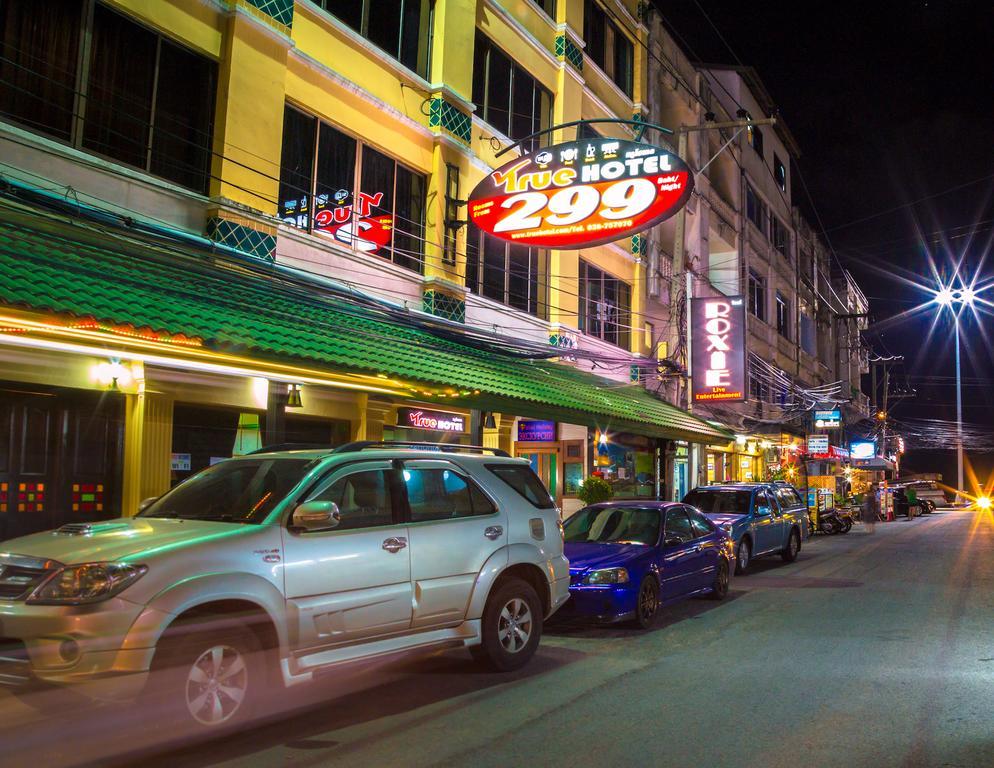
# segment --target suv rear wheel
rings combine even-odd
[[[511,579],[497,587],[489,597],[484,610],[481,629],[482,643],[478,646],[472,646],[470,650],[475,659],[496,671],[504,672],[519,669],[527,663],[537,650],[543,628],[543,617],[541,603],[533,587],[521,579]]]
[[[156,654],[155,675],[151,682],[151,693],[176,721],[202,731],[218,732],[243,723],[251,718],[265,686],[266,676],[260,644],[254,633],[246,628],[228,626],[212,629],[200,624],[187,632],[180,629],[164,638]]]

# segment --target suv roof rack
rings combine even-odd
[[[502,449],[480,446],[449,443],[414,441],[402,441],[390,440],[388,441],[356,441],[344,444],[335,448],[331,452],[336,454],[361,451],[372,448],[393,448],[397,447],[429,450],[450,453],[464,452],[485,454],[489,453],[499,457],[511,457],[508,453]]]
[[[285,442],[267,445],[255,450],[251,451],[243,455],[251,455],[274,452],[297,450],[330,450],[334,447],[326,444],[298,442]]]

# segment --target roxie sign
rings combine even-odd
[[[674,154],[655,146],[620,140],[599,139],[562,143],[518,158],[491,172],[472,192],[469,199],[469,217],[476,226],[495,237],[524,245],[565,249],[589,247],[613,241],[650,227],[674,214],[686,203],[693,189],[693,177],[688,166]]]
[[[745,329],[744,306],[742,296],[729,297],[714,297],[691,299],[692,364],[691,368],[693,401],[698,402],[723,401],[745,401]]]

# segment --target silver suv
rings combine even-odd
[[[143,502],[137,517],[63,528],[5,542],[0,557],[0,682],[66,685],[93,698],[126,699],[152,694],[189,724],[210,728],[244,721],[270,685],[292,686],[347,663],[411,651],[461,645],[494,670],[519,669],[536,652],[545,619],[567,600],[569,576],[558,509],[527,462],[494,450],[440,445],[362,442],[326,450],[268,451],[224,461],[188,479],[161,497]]]

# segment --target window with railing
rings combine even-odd
[[[778,333],[783,337],[789,341],[792,337],[792,327],[790,307],[790,301],[779,291],[776,292],[776,325]]]
[[[748,277],[748,306],[749,312],[761,320],[765,321],[766,317],[765,305],[766,303],[766,287],[764,278],[756,271],[750,269]]]
[[[547,317],[547,251],[506,242],[485,234],[471,223],[468,228],[466,251],[466,286],[473,292],[541,318]]]
[[[585,0],[584,13],[584,27],[585,53],[630,98],[633,94],[634,45],[608,12],[598,3],[593,0]]]
[[[630,348],[631,304],[631,286],[623,281],[580,259],[579,266],[579,327],[581,331],[626,349]]]
[[[210,173],[213,121],[218,71],[217,63],[93,0],[3,0],[0,4],[0,116],[27,128],[199,192],[206,192]]]
[[[787,228],[783,223],[776,215],[770,214],[770,240],[775,249],[785,257],[789,257],[789,232]]]
[[[765,237],[767,234],[767,221],[768,217],[765,203],[759,196],[751,185],[746,183],[746,217]]]
[[[550,125],[552,108],[552,95],[543,86],[484,35],[478,32],[476,36],[473,69],[473,100],[477,107],[477,115],[500,132],[515,140],[522,139]],[[547,137],[539,137],[521,146],[527,152],[547,142]]]
[[[431,8],[435,4],[430,0],[313,0],[317,5],[338,19],[409,69],[423,76],[427,76],[430,36]]]
[[[778,155],[774,152],[774,177],[781,191],[786,192],[787,190],[787,173],[785,165]]]
[[[324,236],[357,251],[378,255],[412,271],[423,272],[425,216],[427,178],[385,154],[313,116],[287,105],[284,114],[284,122],[280,188],[280,216],[286,224]]]

